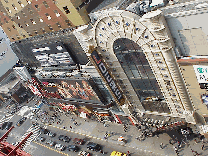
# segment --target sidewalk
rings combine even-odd
[[[142,134],[141,133],[135,126],[129,125],[128,128],[127,132],[123,132],[123,125],[118,124],[109,122],[105,123],[109,126],[105,128],[103,124],[96,121],[81,118],[74,115],[68,115],[68,117],[61,113],[58,114],[62,114],[60,117],[61,121],[59,125],[57,122],[50,124],[52,125],[45,124],[48,126],[52,126],[57,128],[75,133],[91,138],[93,138],[107,142],[120,145],[123,146],[130,147],[130,150],[134,149],[140,153],[137,153],[141,156],[148,156],[146,155],[155,156],[153,155],[162,156],[176,156],[176,154],[173,147],[178,145],[176,144],[173,145],[169,144],[170,134],[164,133],[159,135],[158,139],[157,136],[147,138],[143,141],[136,140],[135,138]],[[205,143],[205,147],[206,146],[204,151],[201,150],[201,143],[195,144],[193,140],[189,142],[190,146],[188,148],[185,144],[182,147],[179,151],[180,156],[192,156],[193,154],[191,150],[191,148],[196,151],[202,155],[206,156],[208,155],[207,146]],[[109,133],[114,132],[114,135],[110,136],[106,141],[104,138],[104,136],[107,131]],[[125,140],[126,139],[127,139],[127,143],[125,144],[121,142],[117,141],[120,136],[123,136]],[[78,123],[78,127],[74,125],[74,121],[71,120],[71,116]],[[162,143],[164,144],[164,148],[162,150],[160,147],[161,142]],[[70,129],[70,126],[72,126],[72,129]],[[65,129],[62,128],[65,127]],[[178,119],[173,119],[176,120]]]

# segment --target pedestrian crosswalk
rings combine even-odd
[[[10,114],[6,114],[0,121],[0,125],[4,123],[4,122],[8,122],[11,118],[12,120],[12,117],[15,115],[13,114],[14,115]]]
[[[25,149],[30,143],[32,141],[38,137],[41,133],[40,130],[40,126],[38,125],[32,125],[22,136],[16,143],[17,144],[20,142],[31,132],[33,133],[27,140],[23,147],[22,146],[22,150],[26,150]]]

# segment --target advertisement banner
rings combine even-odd
[[[197,79],[199,83],[208,83],[208,71],[207,73],[208,69],[208,66],[198,65],[193,65],[194,70],[196,74]]]
[[[108,71],[106,66],[105,64],[100,57],[96,50],[94,50],[91,54],[91,58],[94,62],[95,66],[96,65],[98,70],[101,75],[105,80],[111,90],[111,91],[114,95],[114,96],[119,104],[123,106],[124,100],[122,93],[119,89],[115,82],[114,81],[112,76],[109,71]]]
[[[58,79],[40,79],[40,80],[42,83],[46,92],[51,93],[58,93],[63,99],[66,98],[71,98],[80,99],[91,100],[100,101],[96,94],[90,85],[89,86],[88,80],[76,80]]]

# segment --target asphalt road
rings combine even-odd
[[[50,139],[54,140],[56,143],[60,143],[66,146],[72,145],[73,143],[73,139],[76,138],[83,139],[87,142],[83,145],[77,145],[81,148],[79,149],[82,150],[88,151],[94,156],[102,156],[102,154],[98,152],[92,151],[87,150],[86,145],[88,141],[94,142],[99,144],[102,146],[102,150],[107,154],[104,155],[110,155],[111,152],[115,150],[118,151],[127,153],[125,152],[129,151],[132,152],[132,156],[136,156],[137,155],[137,151],[130,151],[127,147],[123,147],[116,144],[109,143],[105,141],[94,139],[96,138],[89,138],[85,136],[57,128],[53,127],[47,127],[50,131],[55,132],[57,135],[53,138],[50,137],[44,134],[39,135],[42,136],[46,138],[46,141],[42,142],[34,140],[31,144],[26,147],[25,151],[29,153],[33,156],[59,156],[66,155],[73,156],[78,155],[78,152],[72,152],[67,150],[63,151],[62,150],[63,154],[58,150],[53,147],[51,147],[45,143],[49,138]],[[7,142],[12,143],[14,143],[19,140],[23,134],[32,126],[32,120],[28,119],[19,127],[16,126],[17,121],[23,117],[19,115],[16,115],[19,113],[17,113],[8,121],[12,122],[15,127],[10,133],[8,139],[7,137]],[[65,143],[57,139],[59,135],[66,135],[70,137],[71,137],[71,141],[69,143]],[[6,112],[5,108],[1,108],[0,119],[6,114]],[[30,101],[27,105],[32,106],[38,102],[35,100]],[[0,130],[0,138],[4,133],[8,130]]]
[[[102,146],[102,150],[106,153],[105,155],[110,155],[111,152],[115,150],[118,151],[127,153],[125,152],[129,151],[132,153],[132,156],[137,156],[137,151],[130,151],[131,150],[130,149],[126,147],[122,147],[115,144],[107,143],[106,141],[98,140],[93,138],[89,138],[82,135],[77,134],[63,130],[56,128],[52,127],[48,127],[46,128],[53,132],[54,132],[57,134],[56,136],[52,138],[44,134],[39,135],[42,136],[47,140],[43,142],[37,141],[38,144],[43,147],[46,146],[51,148],[51,150],[56,149],[53,147],[48,146],[50,145],[46,145],[46,141],[50,139],[56,142],[56,143],[60,143],[66,146],[66,147],[70,145],[74,145],[73,140],[75,138],[83,139],[87,141],[86,142],[84,145],[77,145],[81,148],[79,149],[82,150],[88,151],[94,156],[100,156],[104,155],[100,153],[99,152],[91,151],[87,150],[86,145],[88,141],[89,141],[100,144]],[[63,142],[58,140],[59,135],[65,135],[71,137],[71,139],[69,143],[65,143]],[[72,156],[78,155],[78,152],[73,152],[66,150],[61,152],[65,153],[69,155]],[[36,150],[32,153],[30,154],[34,155],[37,155],[38,150],[37,152]],[[34,147],[34,142],[33,145]]]

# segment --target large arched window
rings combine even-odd
[[[113,47],[114,52],[118,59],[124,71],[132,85],[141,102],[145,109],[145,110],[161,112],[165,112],[169,113],[170,112],[166,103],[166,102],[162,101],[163,97],[155,77],[143,52],[141,48],[133,41],[126,38],[122,38],[118,39],[114,42]],[[156,97],[158,97],[158,101],[157,99]]]

